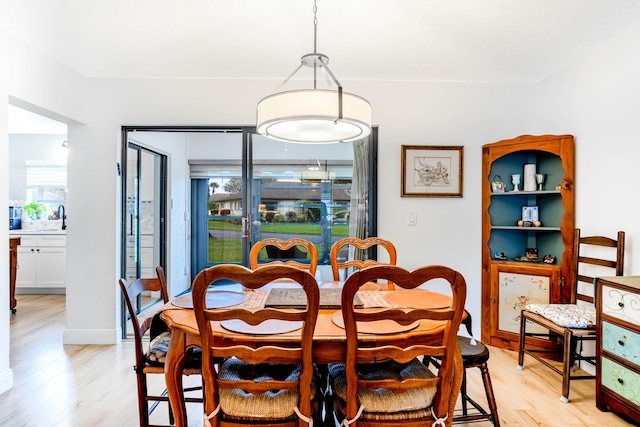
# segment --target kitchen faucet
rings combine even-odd
[[[64,205],[60,204],[58,207],[57,216],[60,220],[61,217],[62,221],[62,230],[66,230],[66,218],[65,209]],[[61,209],[62,211],[62,217],[61,214]]]

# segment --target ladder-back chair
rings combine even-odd
[[[562,393],[560,400],[566,403],[569,401],[570,380],[594,379],[596,377],[583,371],[572,373],[575,363],[583,361],[595,366],[595,352],[586,355],[582,353],[583,343],[588,341],[595,342],[596,334],[596,312],[594,304],[594,277],[599,276],[623,275],[624,262],[625,232],[619,231],[616,238],[601,236],[582,237],[579,228],[574,231],[574,264],[576,268],[576,276],[573,282],[571,304],[527,304],[521,313],[521,320],[518,361],[518,369],[522,371],[524,363],[524,355],[528,354],[562,376]],[[552,341],[556,349],[540,348],[526,338],[540,338]],[[549,333],[528,332],[526,327],[530,324],[534,324]],[[562,361],[562,366],[558,367],[550,358],[554,358]]]

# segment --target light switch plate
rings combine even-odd
[[[408,225],[411,226],[416,226],[417,224],[417,212],[415,211],[408,211],[407,222]]]

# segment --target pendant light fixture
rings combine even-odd
[[[328,67],[329,57],[316,52],[317,38],[317,6],[314,0],[314,53],[304,55],[301,59],[301,63],[294,71],[276,90],[283,86],[304,66],[313,68],[313,88],[278,92],[264,98],[257,104],[257,132],[269,138],[292,143],[321,144],[356,141],[367,137],[371,131],[371,106],[367,100],[359,96],[343,91],[340,83]],[[335,84],[337,90],[317,88],[317,71],[324,72],[329,80]]]

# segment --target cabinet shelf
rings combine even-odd
[[[540,191],[511,191],[500,193],[491,193],[491,197],[500,197],[509,196],[507,197],[516,196],[536,196],[557,195],[561,195],[561,192],[558,190],[544,190]]]
[[[544,232],[553,231],[557,232],[561,230],[560,227],[546,227],[542,226],[538,227],[534,227],[512,226],[491,226],[491,230],[511,230],[525,232]]]

